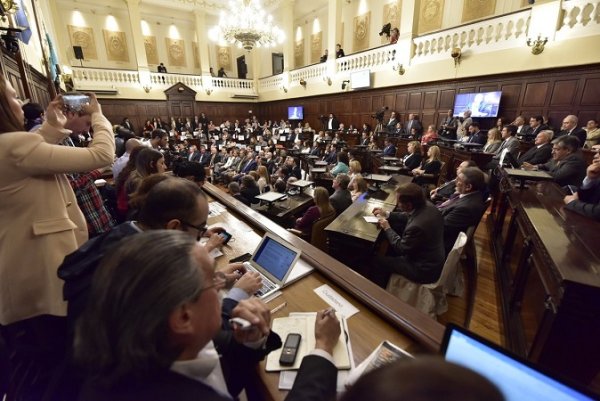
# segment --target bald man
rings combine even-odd
[[[126,165],[128,163],[131,152],[135,148],[144,145],[137,139],[133,138],[128,140],[125,144],[125,153],[115,161],[112,168],[113,176],[114,180],[118,177],[120,173]]]
[[[574,136],[578,138],[580,144],[579,147],[581,148],[585,142],[587,134],[581,127],[578,127],[578,117],[574,115],[568,115],[563,119],[561,127],[561,131],[558,133],[557,137],[565,136],[566,135],[570,136]]]

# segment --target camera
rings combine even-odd
[[[389,38],[391,34],[391,23],[388,23],[384,25],[383,26],[380,32],[379,31],[379,36],[383,36],[384,34]]]

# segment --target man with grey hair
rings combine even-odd
[[[191,237],[181,232],[169,230],[157,230],[137,235],[118,247],[104,260],[95,277],[91,292],[92,303],[82,316],[76,332],[75,358],[90,373],[79,397],[83,400],[160,401],[170,399],[184,401],[198,400],[219,401],[235,399],[238,394],[231,386],[232,373],[236,370],[238,376],[252,377],[252,369],[245,361],[252,361],[273,349],[273,344],[281,345],[278,335],[270,331],[271,315],[269,309],[263,302],[255,298],[240,302],[231,312],[231,318],[243,318],[252,325],[246,330],[235,324],[224,337],[218,291],[225,286],[225,279],[214,267],[214,259]],[[319,311],[315,325],[315,351],[303,358],[296,380],[287,400],[327,400],[335,398],[337,370],[331,356],[340,334],[340,325],[334,313]]]
[[[473,121],[471,117],[471,111],[469,110],[465,110],[463,116],[464,114],[463,120],[458,124],[457,131],[457,139],[459,140],[465,136],[466,134],[467,136],[467,130],[469,126],[473,123]]]
[[[521,164],[525,162],[529,163],[533,165],[542,164],[547,162],[551,158],[552,154],[552,146],[551,142],[553,135],[553,130],[544,130],[539,132],[535,138],[534,145],[529,150],[519,157],[518,162]]]
[[[525,170],[545,170],[551,175],[556,183],[562,186],[569,185],[578,186],[584,178],[586,171],[586,166],[585,162],[580,155],[579,149],[581,145],[579,141],[575,136],[569,135],[563,135],[554,141],[552,151],[552,158],[548,163],[535,165],[528,163],[523,163],[522,166]]]
[[[332,205],[336,211],[336,215],[338,216],[352,204],[352,197],[350,191],[347,189],[350,182],[350,179],[348,175],[343,173],[336,176],[333,181],[333,188],[335,192],[329,198]]]
[[[585,142],[587,133],[580,127],[578,127],[578,117],[574,115],[568,115],[563,119],[561,127],[561,131],[558,133],[557,138],[564,136],[572,136],[576,137],[579,141],[579,147],[581,148]]]

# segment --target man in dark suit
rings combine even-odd
[[[490,162],[485,167],[486,171],[489,170],[494,170],[498,166],[503,154],[505,150],[512,155],[513,158],[516,159],[520,149],[520,144],[519,140],[515,136],[517,132],[517,127],[513,125],[507,125],[502,128],[501,135],[503,140],[500,146],[496,151]]]
[[[516,136],[521,137],[527,136],[531,129],[528,125],[525,124],[525,118],[522,116],[517,116],[515,120],[511,125],[514,125],[516,128]]]
[[[417,139],[421,136],[423,129],[422,125],[419,119],[418,115],[414,114],[410,113],[412,114],[409,114],[409,119],[406,124],[406,132],[408,135],[412,135],[412,130],[415,129],[414,138]]]
[[[79,398],[92,401],[107,400],[193,400],[222,401],[238,397],[239,391],[230,384],[241,376],[253,377],[252,371],[257,361],[281,342],[276,334],[270,331],[271,316],[268,307],[260,300],[253,298],[239,302],[226,318],[239,317],[252,323],[250,330],[244,330],[235,323],[226,332],[222,327],[231,325],[222,319],[218,292],[225,287],[227,280],[214,269],[214,261],[203,246],[198,246],[194,238],[182,232],[157,230],[138,234],[112,252],[110,260],[95,278],[91,296],[95,300],[82,316],[77,335],[75,355],[91,374]],[[340,333],[339,322],[333,313],[319,311],[315,325],[316,351],[303,359],[297,378],[287,400],[328,400],[334,398],[337,371],[330,358]]]
[[[542,164],[548,162],[552,156],[552,144],[550,143],[553,136],[553,131],[549,130],[542,130],[536,135],[534,145],[518,159],[518,163],[522,164],[526,162],[533,165]]]
[[[350,191],[347,189],[350,182],[350,179],[348,175],[342,173],[337,175],[334,179],[332,184],[334,192],[330,197],[330,202],[336,211],[336,215],[338,216],[352,204],[352,197]]]
[[[387,156],[394,157],[396,154],[396,147],[391,143],[389,139],[386,138],[384,141],[384,148],[382,154],[382,156]]]
[[[456,179],[454,179],[445,183],[438,187],[432,190],[429,195],[432,202],[436,203],[440,203],[445,201],[449,199],[456,191]],[[456,177],[465,169],[469,167],[477,167],[476,161],[472,160],[467,160],[460,163],[456,170]]]
[[[468,129],[469,133],[469,135],[468,139],[463,142],[468,143],[477,143],[483,145],[487,142],[487,137],[481,130],[480,132],[480,127],[478,122],[472,122]]]
[[[396,125],[398,121],[396,118],[396,113],[393,111],[392,110],[390,117],[390,118],[386,125],[386,129],[390,132],[392,132],[395,128]]]
[[[206,150],[206,146],[202,145],[200,147],[200,158],[199,156],[198,161],[203,167],[207,167],[209,165],[211,157],[210,152],[209,154]]]
[[[337,154],[336,147],[332,145],[327,145],[325,152],[325,155],[323,160],[329,164],[335,164],[337,161]]]
[[[191,145],[189,149],[188,157],[188,161],[194,162],[198,162],[200,158],[200,153],[198,150],[196,145]]]
[[[564,198],[565,208],[595,220],[600,221],[600,145],[596,145],[594,151],[596,152],[592,163],[588,166],[585,177],[582,184],[574,194],[568,195]]]
[[[579,141],[575,136],[565,135],[556,140],[553,145],[552,154],[552,159],[548,162],[544,164],[533,165],[529,163],[523,163],[522,166],[525,170],[543,170],[548,172],[553,178],[556,183],[562,186],[570,185],[579,186],[586,173],[586,165],[580,154],[579,146]]]
[[[562,123],[561,130],[557,135],[557,138],[564,136],[572,136],[577,137],[580,143],[578,147],[582,147],[585,142],[587,134],[581,127],[578,127],[578,117],[574,115],[569,115],[564,118]]]
[[[368,132],[363,132],[362,135],[360,145],[364,146],[368,146],[370,141],[370,140]]]
[[[534,116],[530,118],[529,123],[529,128],[530,128],[526,133],[524,137],[527,139],[528,138],[535,138],[541,131],[548,130],[548,126],[543,123],[543,116],[539,115],[538,116]]]
[[[379,223],[396,256],[376,256],[375,267],[371,270],[369,278],[384,289],[392,273],[400,274],[412,281],[419,283],[432,283],[439,279],[445,260],[443,237],[443,218],[441,212],[433,205],[427,202],[421,187],[413,183],[401,185],[396,189],[397,197],[397,206],[401,212],[389,212],[379,208],[374,208],[373,213],[380,218]]]
[[[339,128],[339,122],[337,118],[335,117],[333,113],[330,113],[327,121],[326,122],[326,130],[329,131],[337,131]]]
[[[476,226],[479,222],[484,212],[484,205],[483,192],[485,189],[485,177],[482,171],[476,167],[469,167],[462,170],[458,175],[456,179],[456,193],[452,195],[449,199],[438,206],[444,218],[444,243],[446,255],[450,252],[460,232],[465,232],[471,226]]]

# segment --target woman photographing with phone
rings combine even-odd
[[[25,369],[30,378],[38,377],[35,383],[21,382],[21,390],[30,394],[43,394],[47,380],[55,367],[64,357],[66,303],[62,296],[63,283],[57,276],[57,269],[65,256],[74,251],[88,239],[86,222],[64,173],[84,172],[108,166],[114,160],[115,145],[110,123],[102,114],[101,107],[93,94],[89,94],[89,103],[82,105],[79,113],[67,112],[63,100],[60,96],[51,102],[46,111],[44,124],[35,132],[25,132],[22,102],[12,86],[3,76],[0,80],[0,168],[3,173],[0,177],[0,238],[3,244],[0,251],[0,330],[11,356],[9,380],[16,379],[18,369]],[[95,137],[86,149],[59,145],[70,132],[65,126],[75,131],[92,125]],[[22,370],[20,380],[24,380]]]

